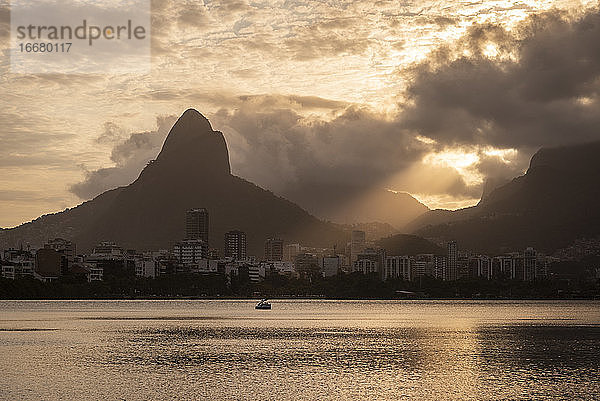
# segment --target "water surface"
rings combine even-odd
[[[275,300],[271,311],[254,311],[254,301],[195,301],[0,301],[0,398],[43,400],[102,399],[106,400],[189,399],[308,400],[372,399],[383,400],[411,399],[426,400],[453,399],[600,399],[600,303],[592,301],[344,301]]]

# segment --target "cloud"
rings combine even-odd
[[[276,191],[285,191],[286,186],[296,186],[308,183],[334,183],[338,185],[371,186],[419,159],[425,150],[422,143],[403,131],[395,121],[389,121],[383,116],[367,108],[352,106],[340,110],[329,120],[312,116],[306,117],[288,108],[264,108],[264,104],[248,102],[234,111],[222,109],[212,117],[213,125],[226,134],[230,148],[233,169],[245,177],[255,179],[260,184]]]
[[[84,180],[71,186],[70,191],[82,199],[89,199],[109,189],[128,184],[135,180],[143,168],[148,162],[156,157],[164,140],[175,120],[175,116],[157,117],[157,130],[148,132],[133,133],[126,140],[117,143],[112,149],[111,158],[115,166],[86,172]],[[96,140],[100,143],[105,143],[122,137],[124,130],[112,122],[106,122],[104,131]]]
[[[352,105],[333,110],[326,115],[304,115],[288,106],[279,108],[283,104],[265,102],[261,99],[250,98],[235,110],[222,109],[210,117],[213,126],[224,133],[228,143],[233,174],[239,175],[295,202],[320,217],[350,222],[370,218],[377,213],[372,204],[368,207],[362,203],[382,198],[389,187],[388,183],[399,171],[403,171],[421,160],[431,147],[401,128],[397,121],[366,107]],[[397,210],[396,221],[403,221],[405,210]],[[330,103],[318,100],[318,105]],[[416,213],[412,209],[406,213]],[[315,102],[306,102],[309,106]]]
[[[116,124],[112,122],[106,122],[104,125],[104,132],[95,140],[100,144],[111,144],[116,142],[120,140],[125,134],[125,130]]]
[[[314,25],[294,30],[293,36],[284,41],[284,46],[287,51],[294,59],[301,60],[308,60],[326,57],[333,57],[345,54],[352,54],[359,55],[364,54],[372,43],[371,39],[367,37],[357,36],[348,36],[345,31],[339,31],[331,29],[336,25],[331,25],[332,21],[328,21],[324,24]],[[343,27],[347,28],[351,21],[347,20]]]
[[[435,53],[435,57],[416,67],[407,92],[408,104],[404,105],[402,118],[404,127],[448,146],[475,145],[530,150],[538,147],[590,141],[599,138],[600,114],[599,102],[600,82],[600,14],[596,11],[574,20],[557,10],[532,17],[512,32],[495,25],[473,26],[455,47],[446,47]]]

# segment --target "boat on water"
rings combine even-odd
[[[263,299],[255,306],[255,309],[269,310],[271,309],[271,305],[268,301],[267,303],[267,298]]]

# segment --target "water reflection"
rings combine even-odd
[[[442,303],[338,302],[325,303],[315,312],[314,303],[281,302],[271,314],[254,314],[252,303],[236,302],[209,303],[205,302],[163,303],[154,303],[89,304],[68,305],[53,311],[46,305],[30,305],[4,315],[0,322],[0,399],[237,399],[264,400],[410,399],[429,400],[452,399],[529,399],[567,396],[576,399],[600,399],[600,329],[596,303]]]

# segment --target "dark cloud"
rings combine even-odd
[[[489,25],[472,27],[457,48],[439,50],[434,58],[416,68],[408,90],[409,105],[405,106],[402,118],[403,126],[446,145],[490,145],[495,147],[520,149],[593,140],[599,138],[600,112],[598,95],[600,86],[600,15],[596,11],[574,21],[556,11],[533,17],[513,32],[507,32],[501,27]],[[485,54],[491,43],[499,54],[495,58]],[[466,50],[471,55],[462,55]]]
[[[383,180],[420,158],[425,150],[423,144],[401,130],[396,122],[387,120],[367,109],[349,106],[328,122],[319,118],[304,117],[290,109],[265,109],[263,105],[249,103],[234,111],[221,110],[213,116],[214,125],[227,134],[232,154],[232,165],[242,176],[258,179],[259,183],[268,187],[282,190],[287,185],[297,186],[303,183],[332,183],[365,186],[370,186]]]
[[[125,130],[116,124],[112,122],[106,122],[104,125],[104,132],[95,140],[100,144],[113,144],[119,141],[125,134]]]
[[[443,16],[439,16],[434,18],[433,17],[433,22],[438,25],[442,27],[446,27],[449,26],[454,25],[457,23],[456,19]]]
[[[291,109],[266,107],[264,102],[257,103],[249,101],[233,111],[223,109],[211,117],[214,126],[225,133],[229,148],[233,172],[297,203],[315,215],[337,221],[353,222],[371,219],[381,211],[397,209],[394,221],[402,222],[409,219],[414,210],[403,210],[394,197],[387,199],[385,195],[393,176],[419,162],[430,147],[400,128],[398,123],[366,108],[351,106],[338,109],[330,120],[319,117],[306,117]],[[381,202],[386,199],[390,201],[384,207]]]
[[[530,154],[536,150],[534,149],[529,150],[523,149],[519,152],[516,152],[508,162],[500,157],[493,155],[487,155],[484,153],[479,154],[479,160],[475,167],[484,177],[496,179],[509,179],[521,175],[523,171],[523,167],[527,165],[530,158]]]
[[[136,179],[142,169],[148,162],[156,157],[164,140],[175,120],[175,116],[157,117],[157,130],[155,131],[131,134],[126,140],[117,143],[113,148],[110,159],[115,163],[114,167],[103,168],[92,171],[86,171],[86,177],[82,182],[75,184],[70,187],[71,192],[83,199],[89,199],[109,189],[129,184]],[[121,137],[123,130],[115,124],[110,122],[105,124],[105,130],[98,138],[99,142],[104,143],[111,139],[117,139]]]

